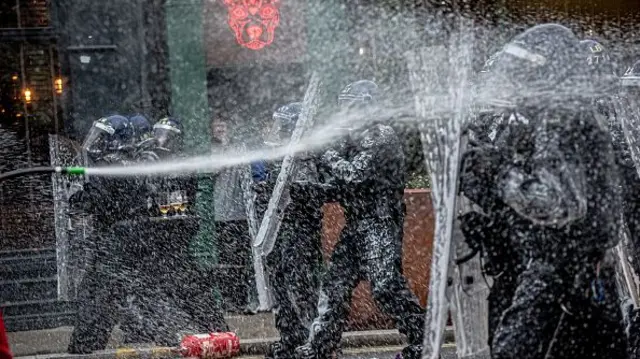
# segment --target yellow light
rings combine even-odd
[[[63,83],[61,78],[56,78],[54,84],[55,82],[55,90],[57,94],[62,94],[63,90]]]
[[[17,113],[16,116],[17,117],[22,117],[22,114],[21,113]]]
[[[12,78],[13,81],[17,81],[18,80],[18,76],[17,75],[13,75]]]
[[[26,103],[30,103],[32,100],[32,93],[30,89],[25,89],[24,94],[25,99]]]

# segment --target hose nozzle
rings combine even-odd
[[[64,173],[70,175],[84,175],[85,173],[85,168],[83,167],[70,167],[62,168],[58,167],[56,168],[56,172],[60,173]],[[59,170],[57,169],[59,168],[61,169]]]

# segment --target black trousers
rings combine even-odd
[[[589,288],[594,278],[589,277],[590,273],[581,274],[578,270],[566,270],[566,267],[557,267],[544,260],[536,259],[531,262],[520,276],[511,304],[503,313],[492,342],[492,358],[498,359],[515,358],[521,359],[570,358],[626,358],[626,342],[619,303],[612,271],[603,271],[599,277],[604,285],[604,302],[593,303],[589,294]],[[586,285],[573,286],[578,275],[584,275]],[[590,266],[586,260],[584,267]]]
[[[91,239],[95,247],[94,253],[88,265],[87,270],[79,286],[78,309],[69,347],[69,353],[88,353],[106,348],[113,327],[122,319],[127,307],[127,295],[131,293],[129,279],[137,276],[138,264],[133,258],[134,253],[121,252],[123,245],[115,242],[124,240],[127,238],[116,238],[113,229],[104,229],[93,233]]]
[[[242,312],[250,302],[251,286],[255,286],[254,281],[252,267],[251,240],[248,229],[248,225],[246,220],[240,220],[236,221],[224,221],[216,222],[216,241],[218,250],[220,269],[217,273],[217,277],[220,282],[220,291],[223,303],[223,307],[225,311],[236,312]]]
[[[280,334],[280,343],[288,358],[293,356],[293,352],[296,347],[304,344],[309,336],[309,330],[311,323],[316,316],[321,274],[323,265],[322,260],[321,237],[321,215],[316,208],[309,213],[293,212],[287,215],[281,226],[280,232],[274,249],[267,258],[267,268],[270,282],[273,289],[274,303],[275,324]]]
[[[402,273],[402,242],[398,235],[401,231],[397,227],[397,221],[391,220],[368,219],[348,222],[332,255],[327,274],[323,277],[318,310],[319,314],[312,324],[309,343],[319,357],[325,357],[336,349],[344,329],[351,302],[352,292],[361,280],[368,280],[371,285],[373,297],[384,313],[394,318],[400,332],[406,335],[411,345],[422,345],[424,333],[424,312],[415,296],[410,290]]]

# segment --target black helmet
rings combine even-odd
[[[361,80],[349,84],[342,90],[338,96],[338,103],[340,107],[365,106],[372,105],[378,101],[379,93],[378,87],[374,82],[367,80]]]
[[[501,108],[511,108],[515,106],[511,98],[502,96],[496,93],[495,88],[503,89],[505,93],[509,93],[508,89],[513,89],[509,81],[504,78],[494,74],[495,65],[504,54],[503,50],[499,50],[491,55],[485,62],[477,77],[474,88],[478,94],[476,106],[478,111],[482,113],[492,113]],[[496,81],[500,81],[498,84]]]
[[[88,158],[94,161],[101,161],[107,156],[121,151],[127,148],[132,148],[134,144],[135,133],[133,127],[128,119],[119,115],[113,115],[107,117],[101,118],[93,123],[83,143],[82,148]]]
[[[289,140],[294,130],[299,117],[302,112],[303,106],[301,102],[295,102],[280,107],[275,111],[272,117],[273,119],[273,123],[271,128],[265,139],[265,144],[272,146],[278,146],[283,144]]]
[[[340,110],[352,114],[359,114],[354,118],[350,116],[343,119],[344,122],[338,123],[335,128],[340,132],[346,132],[350,133],[358,125],[353,122],[361,122],[357,117],[367,117],[366,120],[370,120],[380,99],[380,95],[378,87],[374,82],[367,80],[361,80],[349,84],[338,94],[338,103]]]
[[[153,136],[156,141],[156,149],[167,154],[176,154],[182,150],[183,142],[183,129],[180,120],[174,117],[169,117],[159,120],[153,127]]]
[[[516,37],[504,46],[500,54],[491,65],[492,73],[501,77],[498,81],[508,81],[515,91],[519,92],[515,96],[528,97],[537,97],[540,92],[555,90],[575,73],[574,68],[582,58],[578,45],[579,41],[572,31],[565,27],[557,24],[543,24],[531,28]],[[501,88],[499,82],[492,85]]]
[[[640,60],[627,69],[627,70],[621,79],[622,86],[628,88],[640,88]]]
[[[136,147],[141,148],[145,148],[153,143],[152,127],[148,120],[145,116],[137,114],[139,115],[132,116],[129,120],[134,130],[134,135]]]
[[[584,54],[585,54],[587,65],[602,68],[611,67],[611,60],[608,52],[604,46],[598,42],[590,39],[579,41],[579,45]]]
[[[618,82],[618,78],[616,74],[608,50],[596,40],[581,40],[579,44],[584,57],[590,77],[597,76],[595,84],[598,85],[598,89],[602,89],[602,87],[611,87],[616,86]]]

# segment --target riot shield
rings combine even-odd
[[[292,175],[295,171],[295,154],[292,150],[282,160],[282,165],[270,201],[258,232],[255,247],[261,247],[263,255],[268,255],[273,249],[284,211],[289,201],[288,189]],[[312,76],[303,101],[303,109],[297,122],[288,145],[288,149],[293,149],[299,142],[305,132],[313,126],[313,120],[319,104],[320,79],[318,74],[314,72]]]
[[[622,219],[623,227],[620,234],[620,241],[612,250],[615,263],[618,290],[626,307],[632,306],[636,309],[640,309],[640,278],[638,271],[638,258],[634,258],[633,253],[637,253],[638,250],[632,240],[625,218]],[[611,121],[617,121],[621,128],[633,162],[640,178],[640,111],[638,104],[624,97],[620,97],[613,100],[616,115],[609,119]],[[625,316],[629,312],[624,309]]]
[[[266,211],[263,217],[253,245],[264,256],[268,255],[273,249],[286,207],[290,201],[288,190],[293,174],[296,170],[295,154],[292,150],[299,142],[305,132],[312,127],[315,114],[319,105],[320,95],[319,93],[321,84],[319,75],[314,72],[311,77],[309,84],[304,97],[303,108],[291,137],[288,147],[291,151],[283,158],[281,169],[279,174]],[[268,306],[269,300],[266,288],[258,288],[258,294],[261,308]]]
[[[633,244],[630,237],[627,226],[623,225],[620,242],[612,249],[613,257],[615,263],[617,288],[625,309],[622,314],[628,313],[628,308],[631,307],[636,309],[640,308],[639,302],[640,298],[640,278],[630,263],[634,259],[631,259],[633,251]]]
[[[483,286],[479,260],[473,260],[458,268],[452,262],[454,250],[463,245],[464,240],[456,222],[456,211],[463,209],[458,200],[458,180],[460,160],[463,145],[462,128],[470,115],[469,86],[473,41],[473,29],[471,21],[461,20],[458,35],[451,36],[449,46],[436,46],[422,49],[406,54],[417,114],[420,121],[421,138],[426,161],[432,177],[432,199],[435,211],[436,223],[427,308],[423,358],[432,359],[439,358],[446,323],[449,303],[453,318],[458,358],[488,358],[488,320],[487,287]]]
[[[83,213],[78,213],[70,210],[68,202],[71,195],[82,188],[84,178],[76,176],[64,176],[53,173],[52,178],[54,202],[54,219],[57,253],[58,300],[67,301],[76,299],[81,279],[91,254],[86,244],[92,228],[91,218]],[[49,135],[50,153],[51,166],[81,166],[83,162],[80,146],[76,143],[66,138],[56,135]]]
[[[266,275],[263,255],[260,247],[255,246],[259,227],[259,220],[256,211],[256,205],[257,195],[252,188],[252,178],[250,166],[247,166],[243,174],[242,186],[248,225],[252,246],[252,262],[254,273],[255,282],[256,286],[253,288],[249,288],[249,301],[259,300],[257,311],[265,311],[271,309],[272,305],[272,300],[270,288]],[[264,301],[259,301],[261,297]],[[255,303],[249,303],[251,306]]]

